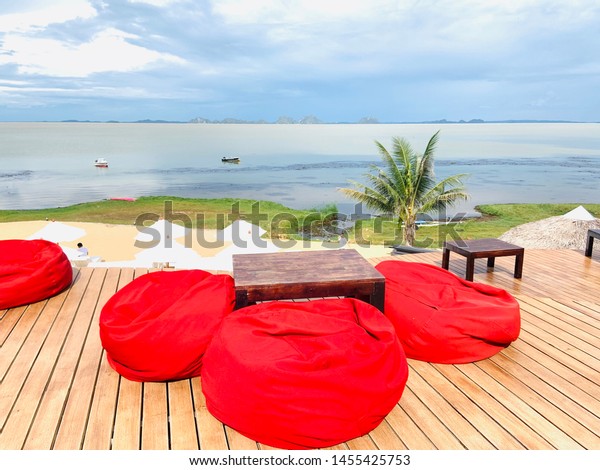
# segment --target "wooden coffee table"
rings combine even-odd
[[[514,274],[514,278],[521,278],[522,274],[524,255],[524,248],[496,239],[489,238],[487,239],[481,239],[456,242],[452,241],[444,243],[442,267],[447,270],[449,269],[449,259],[451,251],[459,254],[467,258],[466,274],[465,279],[469,281],[473,281],[474,269],[474,261],[478,258],[488,258],[487,267],[494,268],[495,257],[506,256],[516,256]]]
[[[368,302],[383,312],[385,285],[385,277],[355,250],[351,249],[286,252],[259,254],[243,254],[233,255],[233,276],[235,281],[236,301],[236,309],[258,301],[339,296],[354,297]]]

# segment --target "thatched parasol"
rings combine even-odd
[[[511,229],[499,237],[502,240],[526,248],[555,249],[570,249],[583,250],[585,247],[588,229],[600,229],[600,220],[594,217],[580,205],[572,211],[564,215],[551,217],[537,221],[524,224]]]

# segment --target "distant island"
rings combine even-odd
[[[356,121],[344,121],[330,122],[324,121],[313,115],[309,115],[297,120],[288,116],[281,116],[275,121],[270,122],[265,120],[244,120],[236,118],[227,118],[220,120],[212,120],[202,117],[198,117],[185,121],[155,120],[148,119],[133,121],[117,121],[113,120],[107,121],[77,120],[64,120],[59,122],[80,123],[133,123],[156,124],[187,124],[191,123],[196,124],[280,124],[284,125],[297,124],[386,124],[470,124],[503,123],[582,123],[579,121],[555,120],[498,120],[488,121],[481,119],[461,120],[455,121],[443,119],[428,121],[380,121],[375,117],[364,117]]]

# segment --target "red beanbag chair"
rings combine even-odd
[[[72,282],[73,271],[70,262],[60,246],[55,243],[43,240],[5,240],[0,242],[0,310],[32,303],[54,296],[68,287]]]
[[[394,325],[407,357],[435,363],[467,363],[487,358],[495,354],[517,339],[520,332],[520,308],[518,303],[507,291],[488,285],[466,281],[444,269],[427,264],[391,260],[379,263],[375,268],[386,277],[385,303],[384,312]]]
[[[407,362],[392,325],[375,307],[355,299],[334,299],[306,302],[268,302],[238,310],[227,317],[206,352],[202,374],[202,386],[208,409],[216,418],[251,439],[279,448],[294,449],[327,447],[366,434],[378,425],[397,403],[403,392],[408,376]]]
[[[102,309],[100,317],[100,336],[110,364],[119,374],[133,381],[160,381],[177,380],[200,375],[203,354],[223,318],[234,309],[235,297],[233,279],[228,275],[216,275],[200,270],[163,271],[146,274],[137,278],[113,295]]]

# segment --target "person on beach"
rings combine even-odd
[[[88,249],[85,247],[83,245],[80,241],[77,245],[78,248],[76,249],[80,252],[79,256],[88,256]]]

